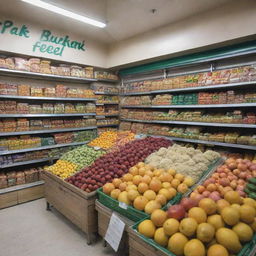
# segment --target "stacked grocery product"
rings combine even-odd
[[[130,83],[121,89],[123,93],[140,92],[145,92],[157,90],[175,89],[179,88],[196,87],[222,84],[243,82],[252,81],[256,80],[256,69],[255,65],[250,65],[248,66],[244,66],[227,69],[213,71],[211,72],[203,72],[194,74],[184,75],[173,77],[168,78],[160,80],[155,80],[149,81],[151,80]]]
[[[123,146],[119,147],[117,151],[110,152],[100,157],[90,166],[84,169],[80,172],[70,177],[65,180],[87,192],[91,192],[103,186],[105,183],[110,182],[115,178],[119,178],[128,172],[129,168],[142,161],[150,154],[162,147],[168,147],[171,143],[170,141],[162,138],[155,138],[147,137],[149,138],[135,140],[128,143]]]
[[[97,98],[97,103],[102,104],[107,103],[114,104],[118,104],[119,102],[119,98],[118,96],[104,95],[98,95]]]
[[[117,119],[111,118],[107,118],[109,119],[103,119],[97,120],[97,124],[98,126],[103,125],[117,125],[119,124],[119,120]]]
[[[30,148],[34,148],[43,146],[47,146],[56,144],[60,144],[76,142],[81,142],[90,140],[96,137],[96,131],[94,130],[90,130],[86,131],[77,132],[63,133],[57,133],[52,136],[42,137],[31,136],[27,135],[16,137],[12,137],[8,138],[0,139],[0,151],[24,149]]]
[[[35,97],[51,97],[72,98],[95,98],[95,96],[93,90],[89,89],[73,88],[69,88],[61,84],[58,84],[54,87],[33,87],[29,85],[25,84],[0,84],[0,95],[32,96]]]
[[[118,94],[119,92],[119,91],[118,87],[114,86],[110,86],[105,84],[94,84],[93,86],[93,90],[97,93],[102,93],[107,95],[108,94]]]
[[[65,114],[78,113],[91,113],[96,112],[96,109],[95,104],[89,103],[83,104],[85,103],[77,103],[73,104],[69,103],[50,103],[36,104],[22,103],[15,101],[11,100],[13,101],[1,101],[0,104],[0,110],[2,114],[62,114],[67,113]]]
[[[214,93],[204,92],[187,94],[169,95],[169,97],[161,96],[149,97],[151,96],[145,96],[137,97],[139,96],[129,97],[124,97],[121,101],[121,105],[124,106],[140,105],[144,106],[151,105],[180,105],[213,104],[231,104],[248,103],[252,103],[256,102],[256,93],[253,91],[249,91],[245,93],[240,92],[236,92],[232,90],[224,92],[212,92]]]
[[[96,150],[86,145],[83,145],[83,146],[75,148],[75,149],[64,154],[54,165],[47,167],[43,168],[46,170],[58,176],[63,179],[69,177],[82,168],[90,165],[99,157],[104,154],[104,151],[100,150]]]
[[[104,71],[95,71],[94,74],[95,78],[98,79],[114,80],[116,81],[118,80],[118,76],[114,74]]]
[[[0,175],[0,189],[1,189],[17,185],[21,185],[23,184],[35,182],[39,180],[40,180],[40,174],[42,170],[43,169],[39,167],[39,168],[21,169],[23,170],[15,171],[1,172]]]
[[[137,110],[133,110],[123,109],[121,112],[121,117],[124,119],[150,120],[176,121],[183,121],[206,122],[210,122],[229,123],[233,123],[256,124],[256,117],[255,113],[251,112],[247,112],[239,110],[235,110],[227,112],[218,112],[212,113],[201,110],[193,111],[184,111],[170,110],[167,112],[157,111]]]
[[[105,105],[107,106],[97,106],[96,111],[96,115],[119,115],[119,111],[117,107],[109,105]]]

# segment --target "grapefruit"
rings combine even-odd
[[[177,221],[177,220],[173,218],[170,218],[166,220],[163,225],[164,230],[165,234],[170,236],[177,232],[178,232],[179,228],[179,221]]]
[[[207,252],[207,256],[229,256],[229,254],[226,248],[223,246],[219,244],[213,244],[215,245],[211,245],[208,250]]]
[[[171,236],[168,242],[168,250],[175,254],[177,256],[182,256],[184,253],[184,248],[186,244],[188,241],[187,237],[185,236],[181,233],[175,233],[175,234]]]
[[[167,213],[164,211],[160,209],[157,209],[153,211],[151,215],[151,219],[155,226],[158,227],[162,227],[167,218]]]
[[[196,220],[198,224],[205,222],[206,222],[207,218],[206,212],[201,208],[197,207],[193,207],[189,210],[188,215],[188,217],[193,218]]]
[[[203,209],[205,211],[207,215],[211,215],[215,213],[216,213],[217,209],[217,205],[216,205],[215,201],[210,198],[204,198],[202,199],[201,199],[199,203],[199,207]]]
[[[138,229],[139,233],[140,233],[145,236],[151,238],[153,238],[155,233],[156,228],[155,227],[152,221],[150,220],[145,220],[143,221],[139,224]]]
[[[184,249],[184,255],[187,256],[205,256],[206,252],[205,253],[205,248],[203,244],[200,240],[196,239],[192,239],[185,244]]]
[[[184,218],[180,223],[179,227],[179,231],[187,237],[190,237],[194,235],[196,231],[198,224],[195,219],[191,218]]]
[[[163,227],[159,228],[155,231],[154,238],[155,242],[156,242],[162,246],[164,247],[167,246],[168,242],[168,238],[169,238],[165,233],[163,228],[161,228]]]

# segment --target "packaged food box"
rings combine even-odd
[[[21,84],[19,85],[18,86],[18,95],[21,96],[30,96],[30,91],[31,89],[29,85]]]
[[[26,71],[30,71],[30,66],[28,60],[27,60],[23,58],[16,57],[14,58],[15,62],[15,69],[18,70]]]
[[[7,177],[8,187],[13,186],[17,185],[16,184],[16,172],[14,171],[9,172],[7,173]]]
[[[21,171],[20,171],[16,173],[16,185],[26,184],[25,183],[25,173]]]
[[[3,173],[1,173],[0,176],[0,189],[6,188],[8,185],[7,176]]]

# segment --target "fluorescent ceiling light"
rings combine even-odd
[[[107,25],[106,24],[95,20],[78,14],[72,12],[56,6],[45,2],[40,0],[20,0],[22,1],[33,5],[47,10],[64,16],[80,21],[88,24],[102,28],[103,28]]]

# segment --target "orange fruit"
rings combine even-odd
[[[136,198],[137,197],[140,195],[138,191],[136,190],[131,189],[131,190],[128,191],[127,194],[129,200],[134,201]]]
[[[199,207],[203,209],[204,209],[204,211],[208,214],[206,215],[211,215],[215,213],[216,213],[217,209],[217,205],[216,205],[215,201],[210,198],[204,198],[199,201]]]
[[[119,186],[119,188],[121,191],[125,191],[127,187],[127,184],[123,182],[123,184],[122,182]]]
[[[188,186],[186,184],[182,183],[179,185],[178,184],[177,191],[183,194],[186,192],[187,192],[188,188]]]
[[[158,194],[160,195],[164,195],[168,201],[169,200],[173,197],[172,196],[171,191],[165,188],[163,188],[159,190]]]
[[[140,233],[145,236],[151,238],[153,238],[155,233],[156,229],[152,221],[150,220],[146,220],[142,221],[139,225],[138,228],[139,233]]]
[[[127,181],[126,182],[134,180],[133,179],[133,175],[129,173],[125,174],[123,177],[123,181]]]
[[[208,256],[229,256],[229,254],[226,248],[223,246],[219,244],[216,244],[212,245],[208,248],[207,255]]]
[[[115,186],[111,183],[106,183],[103,187],[103,192],[106,194],[110,195],[111,191],[115,189]]]
[[[114,178],[112,182],[115,187],[116,188],[120,187],[119,186],[122,182],[122,180],[117,178],[115,178],[115,180]]]
[[[156,193],[152,190],[148,190],[144,192],[143,196],[147,198],[149,200],[154,200],[156,197]]]
[[[139,182],[138,188],[138,192],[142,194],[146,191],[147,191],[149,187],[148,188],[148,184],[141,182],[140,184]]]
[[[242,203],[242,199],[239,194],[238,192],[234,191],[229,191],[224,194],[224,199],[230,203],[231,204],[240,204]]]
[[[134,176],[139,174],[138,168],[134,166],[135,167],[131,167],[129,170],[129,174],[130,173]]]
[[[136,175],[132,178],[134,179],[132,180],[135,185],[139,185],[140,181],[141,183],[142,177],[140,175]]]
[[[160,209],[157,209],[153,211],[150,218],[156,227],[162,227],[167,218],[167,213],[164,211]]]
[[[174,178],[179,180],[181,183],[183,181],[185,177],[184,176],[184,175],[177,173],[174,177]]]
[[[166,204],[167,200],[165,196],[160,194],[159,194],[155,197],[155,201],[159,202],[162,206]]]
[[[144,175],[141,180],[141,182],[148,184],[150,183],[151,179],[152,178],[148,175]]]
[[[199,207],[193,207],[189,210],[188,215],[188,217],[193,218],[197,221],[198,224],[205,222],[206,222],[207,218],[206,212],[201,208]]]
[[[179,180],[175,178],[175,180],[174,178],[171,182],[171,184],[173,188],[177,188],[180,183],[180,180]]]
[[[166,220],[163,224],[164,231],[166,235],[170,236],[178,232],[179,230],[179,221],[177,221],[177,220],[173,218],[170,218]]]
[[[153,181],[152,179],[149,185],[149,188],[154,191],[157,192],[161,189],[162,185],[161,182],[155,179]]]
[[[148,199],[146,197],[142,196],[137,196],[139,197],[136,197],[133,203],[134,208],[135,208],[142,211],[144,210],[147,203],[148,203]]]

